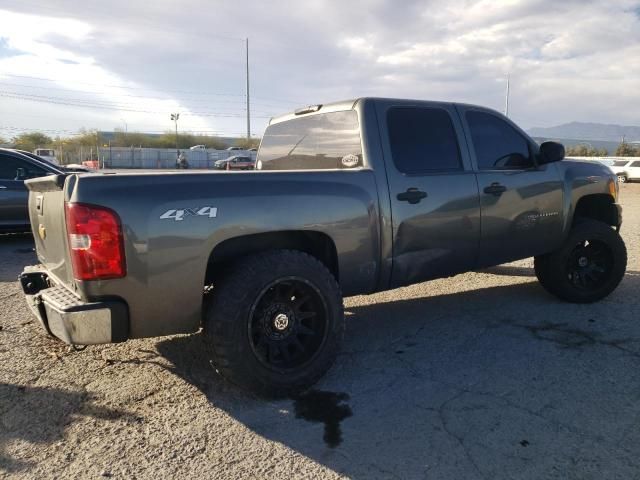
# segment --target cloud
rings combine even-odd
[[[464,101],[502,109],[507,74],[511,74],[511,110],[513,118],[524,126],[547,126],[572,120],[640,124],[637,80],[640,76],[640,3],[636,1],[467,0],[394,2],[390,0],[342,2],[326,0],[259,2],[156,1],[151,9],[147,3],[116,0],[80,8],[75,0],[52,0],[35,15],[28,2],[15,2],[0,17],[0,72],[61,79],[55,86],[80,91],[83,98],[155,113],[86,109],[22,102],[0,97],[0,105],[11,105],[22,124],[51,125],[46,119],[36,120],[25,115],[58,115],[66,128],[89,127],[112,128],[127,120],[132,128],[151,131],[170,128],[168,113],[176,109],[185,112],[183,127],[239,134],[244,131],[244,37],[250,37],[253,130],[260,133],[269,117],[305,104],[368,95]],[[10,78],[0,76],[0,87],[6,91]],[[23,81],[44,88],[50,82]],[[130,88],[95,87],[101,85],[123,85]],[[58,92],[58,96],[79,97],[70,93]]]

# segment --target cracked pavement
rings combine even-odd
[[[565,304],[547,294],[536,282],[531,259],[383,293],[346,299],[347,329],[344,348],[334,367],[316,387],[343,401],[339,426],[342,444],[326,445],[324,423],[301,418],[294,400],[269,401],[249,396],[222,381],[207,362],[198,335],[130,341],[113,346],[95,346],[78,353],[46,336],[28,310],[15,280],[23,265],[35,263],[29,236],[0,236],[0,478],[178,478],[202,476],[212,478],[276,478],[591,479],[636,478],[640,471],[640,220],[640,183],[621,186],[624,211],[623,235],[630,255],[627,275],[618,289],[604,301],[591,305]]]

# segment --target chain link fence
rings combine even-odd
[[[176,149],[141,148],[127,147],[106,147],[98,149],[99,168],[138,169],[175,169],[178,156]],[[244,150],[223,150],[204,149],[200,150],[179,150],[186,158],[190,169],[213,169],[215,161],[237,155],[248,156],[255,160],[257,152]]]

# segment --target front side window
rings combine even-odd
[[[6,155],[0,155],[0,179],[5,180],[23,180],[43,176],[49,173],[44,169],[29,162],[25,161]]]
[[[396,167],[400,172],[408,174],[427,174],[432,172],[458,170],[462,168],[460,154],[455,130],[448,112],[442,108],[422,107],[396,107],[389,109],[387,116],[388,129],[393,161]]]
[[[478,166],[480,170],[523,169],[530,168],[534,166],[527,140],[509,124],[495,115],[483,112],[471,110],[466,113],[466,119],[469,126]]]
[[[629,166],[636,168],[640,167],[640,161],[635,161]]]
[[[262,140],[256,161],[259,169],[266,170],[306,170],[355,168],[363,165],[359,122],[356,111],[348,110],[296,118],[269,126],[266,130]]]
[[[614,161],[613,164],[614,167],[623,167],[629,162],[627,161]]]
[[[9,156],[0,155],[0,179],[5,180],[19,180],[19,169],[22,169],[26,175],[26,163]]]

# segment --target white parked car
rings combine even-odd
[[[640,180],[640,160],[636,158],[637,159],[623,160],[618,160],[614,161],[610,168],[613,172],[617,175],[619,183],[623,183],[629,181]]]
[[[190,150],[206,150],[206,146],[204,145],[197,145],[190,147]]]

